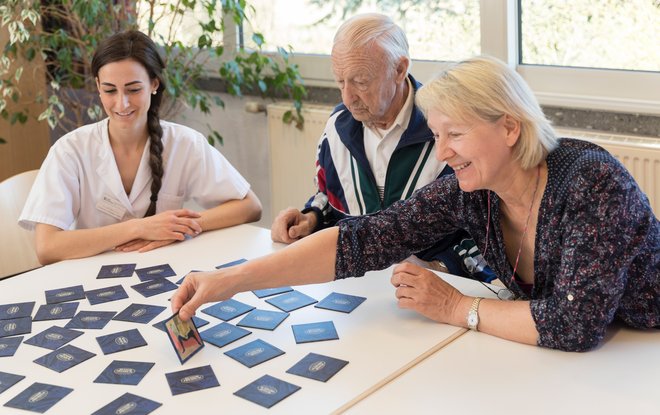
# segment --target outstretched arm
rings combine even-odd
[[[338,228],[331,228],[312,235],[299,241],[280,251],[236,266],[215,271],[189,274],[174,295],[171,302],[173,312],[178,312],[182,320],[187,321],[195,314],[195,310],[206,302],[225,300],[240,292],[289,285],[298,285],[327,282],[334,280]]]
[[[262,208],[261,202],[253,191],[249,190],[245,197],[241,199],[230,200],[215,207],[202,212],[199,221],[203,231],[213,230],[232,226],[245,223],[257,221],[261,218]]]

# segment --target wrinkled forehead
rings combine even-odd
[[[349,76],[359,74],[367,74],[374,75],[385,72],[389,69],[389,62],[381,47],[374,45],[370,47],[353,48],[345,44],[336,44],[333,48],[331,56],[332,70],[335,75],[344,76]]]

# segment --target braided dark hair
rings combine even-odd
[[[150,204],[144,217],[155,215],[158,196],[162,183],[163,170],[162,155],[163,150],[162,137],[163,133],[159,117],[159,112],[165,87],[163,72],[165,65],[163,60],[158,51],[156,44],[147,36],[139,31],[132,30],[115,34],[104,40],[95,51],[92,61],[92,75],[97,78],[101,67],[107,64],[128,59],[131,59],[141,64],[146,70],[151,80],[158,79],[159,85],[155,94],[151,95],[151,102],[147,117],[147,126],[150,139],[150,156],[149,161],[152,178]]]

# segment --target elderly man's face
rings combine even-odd
[[[390,123],[396,116],[401,108],[393,109],[395,94],[397,90],[397,84],[404,82],[407,72],[407,62],[400,62],[395,65],[389,62],[384,52],[378,47],[373,47],[368,50],[353,50],[348,47],[334,47],[332,54],[332,68],[335,79],[342,93],[342,101],[356,120],[368,123]]]

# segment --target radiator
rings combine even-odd
[[[660,214],[660,138],[647,137],[605,133],[573,129],[566,129],[558,128],[557,133],[561,136],[578,138],[595,143],[606,149],[624,165],[635,179],[640,187],[647,195],[656,217]]]
[[[282,117],[285,112],[293,109],[290,103],[275,103],[267,106],[269,143],[271,158],[270,174],[271,182],[271,203],[273,219],[283,209],[290,207],[303,208],[306,201],[316,192],[315,177],[316,172],[315,165],[318,142],[331,112],[333,107],[308,104],[303,105],[304,129],[300,130],[293,125],[284,124]]]

